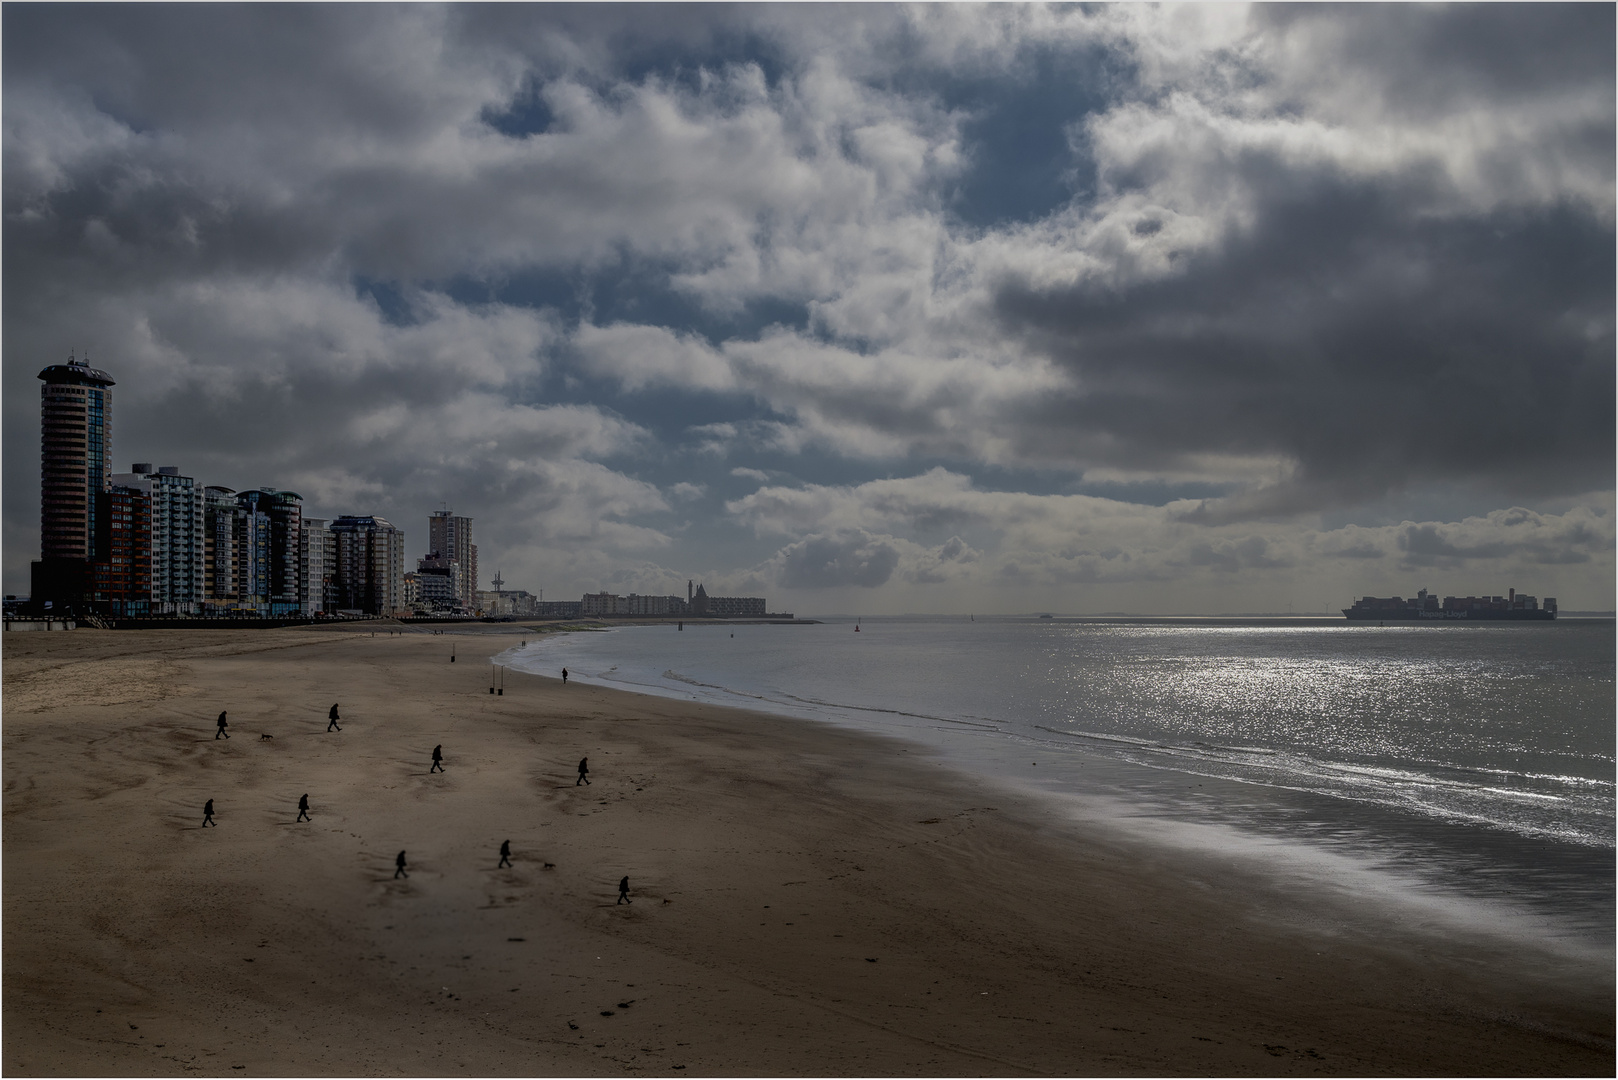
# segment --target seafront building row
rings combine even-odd
[[[576,602],[539,602],[522,590],[504,591],[497,573],[493,594],[479,590],[478,554],[470,518],[436,510],[428,518],[429,553],[407,568],[404,531],[375,514],[349,514],[330,519],[305,516],[300,494],[268,486],[243,491],[202,483],[173,466],[135,463],[127,473],[112,472],[112,377],[72,357],[42,370],[41,559],[32,565],[30,606],[37,612],[67,612],[114,617],[208,617],[305,618],[326,615],[496,615],[561,618],[639,614],[719,617],[766,614],[763,598],[709,597],[700,585],[685,598],[591,594]]]
[[[484,613],[494,616],[526,618],[762,618],[783,619],[792,617],[791,613],[769,613],[765,598],[709,596],[703,585],[688,581],[688,596],[668,595],[615,594],[606,592],[587,593],[578,601],[545,601],[526,592],[498,590],[479,594]]]
[[[333,519],[305,517],[300,494],[268,486],[244,491],[202,483],[175,467],[136,462],[127,473],[112,472],[113,378],[107,373],[73,357],[42,370],[41,559],[33,564],[30,603],[37,610],[63,610],[115,617],[309,617],[322,614],[396,614],[408,612],[405,533],[383,517],[348,513]],[[470,610],[477,600],[477,555],[469,518],[454,516],[447,508],[429,517],[430,554],[418,561],[417,575],[432,581],[427,591],[448,607]]]

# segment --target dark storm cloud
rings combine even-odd
[[[1258,26],[1281,34],[1302,33],[1319,41],[1307,50],[1314,60],[1361,73],[1360,94],[1377,96],[1385,107],[1408,113],[1442,114],[1484,98],[1540,94],[1558,86],[1579,90],[1593,82],[1612,81],[1615,11],[1610,4],[1505,3],[1481,5],[1455,4],[1414,5],[1268,4],[1256,6],[1251,15]]]
[[[1613,230],[1570,208],[1437,220],[1409,216],[1398,193],[1325,177],[1306,183],[1274,177],[1255,228],[1190,263],[1178,276],[1121,292],[1099,287],[1047,291],[1008,281],[995,299],[1003,324],[1072,372],[1077,390],[1040,406],[1021,442],[1030,457],[1078,455],[1102,463],[1171,466],[1197,453],[1278,454],[1297,460],[1297,473],[1255,510],[1276,511],[1358,501],[1416,482],[1490,480],[1507,492],[1581,492],[1613,481]]]
[[[1476,521],[1447,526],[1429,523],[1419,525],[1407,523],[1397,531],[1397,545],[1407,567],[1457,567],[1480,561],[1513,558],[1534,566],[1576,565],[1589,562],[1593,555],[1605,553],[1612,543],[1611,530],[1589,520],[1552,521],[1520,507],[1494,513],[1486,526]]]

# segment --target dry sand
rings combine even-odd
[[[80,632],[4,636],[4,1063],[6,1074],[980,1075],[985,1074],[1612,1074],[1612,972],[1546,962],[1476,939],[1437,935],[1278,890],[1216,858],[1197,859],[1077,826],[1052,805],[1011,795],[942,768],[920,748],[810,724],[507,673],[504,695],[490,696],[488,658],[515,639],[323,630]],[[218,710],[229,709],[231,740],[213,737]],[[509,838],[517,863],[496,870],[499,843]],[[628,874],[633,905],[615,905],[617,880]],[[575,785],[575,764],[587,754],[593,785]],[[341,702],[343,731],[325,732],[331,703]],[[443,744],[446,772],[428,774],[433,745]],[[408,851],[409,880],[392,877],[398,850]],[[218,828],[201,828],[203,802],[213,798]],[[313,822],[295,823],[301,794],[309,793]]]

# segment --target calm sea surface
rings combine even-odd
[[[1473,903],[1577,948],[1611,951],[1614,926],[1615,635],[1612,621],[1387,627],[1333,623],[1126,623],[1056,620],[870,619],[797,626],[655,626],[553,636],[502,657],[515,668],[641,691],[814,719],[914,740],[949,764],[1070,800],[1169,837],[1177,825],[1197,843],[1301,852],[1362,875],[1378,891]]]

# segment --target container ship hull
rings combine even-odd
[[[1380,611],[1349,608],[1343,610],[1345,618],[1352,621],[1407,622],[1465,622],[1488,621],[1553,621],[1556,617],[1555,611],[1535,610],[1515,610],[1497,611],[1485,610],[1463,611]]]

